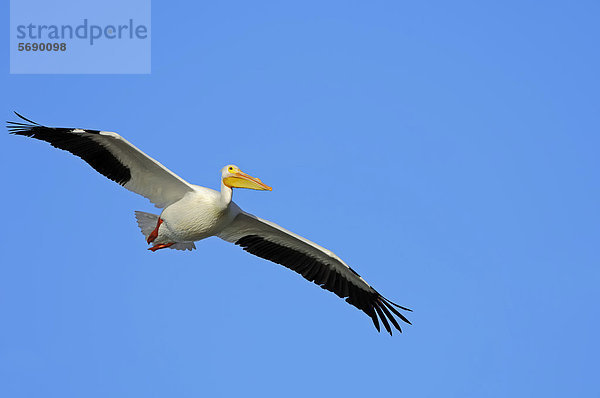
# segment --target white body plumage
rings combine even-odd
[[[191,242],[201,240],[216,235],[232,221],[236,215],[229,203],[225,202],[219,192],[203,187],[195,186],[196,190],[185,194],[183,198],[165,208],[159,217],[164,221],[160,227],[156,243],[181,242]]]

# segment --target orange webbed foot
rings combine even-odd
[[[159,228],[163,221],[159,216],[155,229],[150,233],[150,234],[147,238],[147,243],[149,244],[155,240],[158,236],[159,232]]]
[[[171,242],[171,243],[162,244],[158,244],[152,247],[148,248],[148,250],[150,250],[153,252],[160,249],[168,248],[173,245],[175,244],[175,242]]]

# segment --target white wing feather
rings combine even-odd
[[[147,155],[117,133],[102,131],[98,134],[87,133],[90,138],[102,145],[121,161],[126,166],[130,169],[131,175],[131,179],[123,186],[126,188],[147,198],[159,208],[165,207],[181,199],[187,192],[194,191],[193,186],[169,170],[159,162]],[[87,134],[83,131],[81,134]]]
[[[295,250],[317,259],[328,265],[346,278],[351,283],[365,290],[374,292],[374,289],[342,260],[331,251],[272,222],[260,218],[248,213],[241,211],[235,218],[229,226],[225,228],[218,236],[223,239],[229,242],[235,243],[244,236],[253,235],[259,236],[269,241]]]

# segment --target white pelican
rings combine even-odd
[[[380,331],[379,319],[391,336],[390,322],[398,331],[403,332],[394,315],[410,325],[408,320],[398,309],[412,311],[390,301],[382,296],[351,268],[332,252],[275,224],[245,212],[232,201],[233,188],[246,188],[258,190],[272,190],[259,179],[244,173],[235,165],[225,166],[221,171],[221,191],[217,191],[188,183],[114,132],[110,132],[75,128],[53,128],[40,125],[16,113],[24,122],[7,122],[10,133],[30,137],[48,142],[53,146],[68,151],[84,160],[100,173],[130,190],[147,198],[158,207],[163,209],[160,215],[136,211],[137,222],[152,251],[165,248],[191,250],[195,248],[194,242],[211,236],[215,236],[240,246],[247,252],[282,265],[298,273],[308,280],[333,293],[364,312],[371,318],[376,328]]]

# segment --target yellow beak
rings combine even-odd
[[[222,182],[227,186],[231,188],[245,188],[259,190],[265,190],[272,191],[272,188],[263,183],[260,179],[251,176],[241,171],[237,171],[231,176],[225,177]]]

